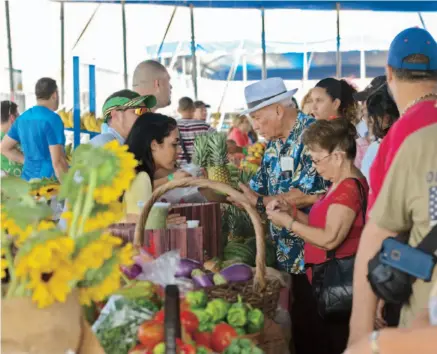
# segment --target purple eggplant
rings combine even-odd
[[[189,278],[193,270],[202,268],[201,267],[201,263],[192,259],[182,258],[180,261],[178,269],[175,274],[175,277],[180,277]]]
[[[215,274],[213,278],[215,285],[219,285],[236,282],[245,282],[251,280],[253,277],[252,267],[242,263],[237,263],[239,264],[234,264],[220,271],[220,273]]]
[[[199,288],[209,287],[215,285],[212,281],[210,276],[206,274],[201,270],[200,269],[196,269],[191,273],[191,277],[195,286]]]
[[[125,266],[121,266],[121,268],[124,274],[131,280],[135,279],[138,275],[142,273],[142,268],[141,266],[137,264],[133,264],[133,265],[129,267]]]

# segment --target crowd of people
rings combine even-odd
[[[235,118],[228,135],[230,154],[240,152],[258,140],[258,134],[268,142],[260,168],[248,186],[240,185],[249,204],[270,222],[270,235],[276,244],[278,269],[291,274],[290,307],[293,337],[293,352],[300,354],[437,353],[437,271],[431,268],[426,279],[408,273],[413,264],[420,268],[422,257],[413,251],[426,238],[437,240],[437,58],[437,43],[425,29],[409,28],[398,34],[390,45],[385,75],[375,78],[361,93],[345,80],[327,78],[320,81],[306,94],[299,107],[294,97],[297,90],[288,90],[281,78],[272,78],[251,84],[245,90],[247,109]],[[158,62],[148,60],[139,64],[134,72],[132,90],[121,90],[108,97],[103,106],[103,118],[108,126],[107,131],[91,139],[90,144],[101,146],[114,140],[126,145],[140,163],[133,184],[123,197],[126,221],[137,222],[143,204],[150,198],[153,189],[169,181],[192,176],[182,168],[192,160],[194,140],[197,134],[215,131],[206,121],[208,104],[185,97],[178,104],[179,120],[155,112],[171,104],[171,87],[169,72]],[[20,115],[14,103],[7,101],[1,103],[2,170],[5,175],[21,175],[23,179],[61,177],[68,168],[64,151],[65,137],[62,122],[55,112],[59,102],[56,81],[43,77],[36,85],[37,105]],[[402,271],[418,278],[403,285],[411,292],[406,301],[377,293],[369,278],[370,262],[390,238],[405,232],[408,237],[396,246],[402,253]],[[224,201],[222,196],[200,190],[200,195],[209,200]],[[184,217],[174,215],[168,218],[168,224],[185,224]],[[332,269],[344,276],[333,277]],[[416,258],[408,258],[412,251]]]

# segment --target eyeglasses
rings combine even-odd
[[[332,155],[332,152],[331,154],[327,155],[320,159],[316,160],[315,160],[311,158],[312,163],[315,165],[321,164],[319,163],[321,162]]]
[[[120,107],[115,109],[118,111],[124,111],[122,112],[133,109],[135,114],[139,116],[143,114],[152,111],[148,108],[143,106],[139,107]]]

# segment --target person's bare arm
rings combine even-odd
[[[6,134],[0,144],[0,150],[3,155],[8,159],[15,162],[23,164],[24,162],[24,157],[23,153],[16,148],[18,142],[7,135]]]
[[[292,189],[292,190],[284,194],[283,197],[290,203],[291,203],[295,204],[298,209],[309,207],[316,203],[323,194],[320,194],[308,195],[304,193],[298,189]]]
[[[312,227],[293,219],[292,216],[282,212],[267,210],[268,217],[275,225],[289,228],[306,242],[308,242],[320,248],[327,250],[332,250],[342,243],[348,234],[353,223],[356,217],[356,212],[350,208],[340,204],[333,204],[328,209],[325,228],[318,228]]]
[[[387,238],[395,234],[390,231],[379,227],[370,219],[362,234],[355,261],[353,283],[353,300],[352,313],[350,321],[350,327],[349,346],[368,334],[372,332],[375,319],[377,303],[377,297],[373,292],[367,278],[368,270],[368,262],[380,249],[383,241]]]
[[[52,163],[55,173],[56,176],[59,181],[61,181],[63,174],[67,172],[68,170],[68,163],[66,159],[64,148],[62,145],[50,145],[49,147]]]
[[[437,326],[429,326],[411,329],[388,328],[380,331],[379,337],[377,340],[380,354],[386,353],[407,354],[415,353],[426,354],[435,354],[437,350]],[[344,354],[372,354],[371,342],[368,338],[364,338],[346,350]]]

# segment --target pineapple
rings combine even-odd
[[[211,180],[227,184],[231,184],[231,177],[229,171],[227,167],[227,138],[226,134],[222,133],[213,133],[209,135],[208,148],[209,146],[209,161],[207,169],[208,177]]]
[[[209,146],[208,148],[209,135],[205,133],[201,134],[200,134],[195,137],[194,146],[194,150],[193,163],[198,166],[202,168],[207,168],[208,164],[209,154]]]
[[[227,225],[227,238],[228,242],[235,242],[242,243],[248,238],[254,237],[255,233],[250,218],[246,212],[232,205],[229,205],[224,212]]]

